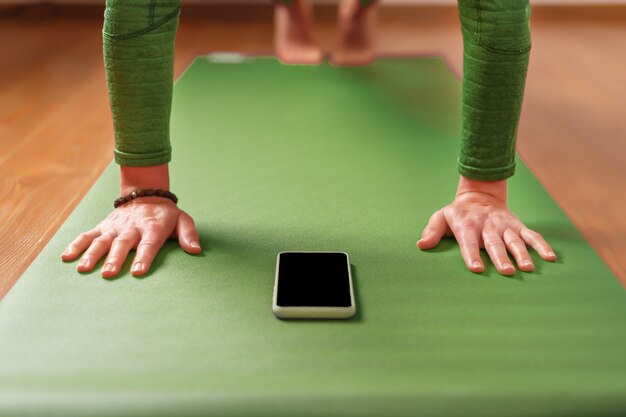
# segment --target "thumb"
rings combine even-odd
[[[417,246],[422,250],[432,249],[438,245],[441,239],[448,231],[448,226],[444,214],[442,210],[437,210],[431,217],[427,225],[423,231],[421,239],[417,242]]]
[[[199,241],[199,235],[196,229],[193,219],[185,212],[182,210],[179,216],[176,227],[176,231],[181,247],[187,252],[193,254],[197,254],[201,252],[201,249]]]

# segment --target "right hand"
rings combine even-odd
[[[177,237],[182,248],[190,254],[199,254],[201,250],[198,233],[191,217],[167,197],[153,197],[139,197],[118,207],[93,229],[77,237],[66,249],[60,257],[65,261],[72,261],[85,251],[77,267],[78,272],[87,272],[92,270],[100,259],[108,253],[107,257],[101,272],[103,277],[109,278],[115,277],[119,272],[131,249],[136,249],[136,254],[130,271],[135,277],[147,273],[156,255],[167,239]],[[149,188],[169,190],[169,176],[168,163],[154,166],[121,166],[120,194],[124,195],[141,188]]]
[[[85,251],[77,267],[78,272],[87,272],[93,269],[99,260],[108,253],[107,257],[101,272],[103,277],[110,278],[118,274],[131,249],[137,249],[130,273],[139,277],[148,271],[157,253],[168,238],[177,236],[181,247],[190,254],[198,254],[201,250],[198,233],[193,220],[187,213],[181,210],[169,199],[162,197],[140,197],[117,208],[93,229],[78,236],[66,249],[61,256],[63,261],[72,261]]]

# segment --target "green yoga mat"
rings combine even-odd
[[[0,305],[0,415],[93,416],[408,416],[623,416],[626,412],[626,300],[622,286],[520,160],[510,184],[510,206],[530,227],[542,232],[561,258],[557,264],[546,263],[533,253],[537,271],[501,277],[491,264],[480,276],[466,270],[455,241],[447,238],[436,251],[420,252],[414,245],[430,214],[452,200],[457,180],[460,85],[439,58],[386,59],[364,68],[288,67],[268,58],[231,62],[199,57],[175,85],[172,122],[172,189],[197,222],[205,252],[196,257],[185,254],[174,240],[167,243],[154,262],[156,269],[142,279],[131,277],[128,262],[118,280],[101,279],[99,269],[83,276],[58,259],[66,243],[96,224],[108,214],[118,191],[118,167],[112,163]],[[350,321],[280,321],[271,314],[276,253],[290,250],[347,251],[352,262],[358,314]]]

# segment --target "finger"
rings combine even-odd
[[[74,259],[80,255],[84,250],[88,248],[94,239],[101,235],[100,231],[97,229],[93,229],[89,231],[81,234],[73,241],[69,244],[61,255],[61,259],[64,261],[70,261]]]
[[[534,249],[541,257],[543,259],[547,261],[555,261],[557,257],[550,245],[545,241],[542,235],[526,227],[522,227],[520,231],[520,235],[524,241]]]
[[[515,273],[515,269],[510,260],[507,254],[506,247],[499,234],[489,231],[483,231],[483,238],[484,246],[496,268],[502,275],[511,275]]]
[[[455,236],[458,242],[462,256],[468,269],[473,272],[479,273],[484,271],[484,265],[480,256],[480,248],[478,238],[478,234],[476,230],[467,227],[456,232]]]
[[[533,271],[534,267],[532,260],[526,248],[526,244],[517,233],[510,229],[506,229],[503,235],[504,242],[508,250],[513,256],[519,269],[526,272]]]
[[[136,246],[139,241],[140,236],[136,230],[132,230],[116,237],[113,241],[107,258],[101,272],[103,277],[109,278],[117,275],[121,269],[122,265],[127,257],[130,250]]]
[[[135,256],[131,270],[131,273],[135,276],[139,276],[145,274],[149,269],[157,253],[164,243],[167,237],[160,233],[155,231],[145,231],[137,247],[137,252]]]
[[[197,254],[201,252],[201,247],[199,241],[199,236],[193,220],[185,211],[181,211],[177,222],[176,231],[181,247],[187,252],[193,254]]]
[[[77,266],[77,270],[80,272],[86,272],[92,270],[96,264],[109,250],[113,240],[116,236],[116,232],[108,232],[105,234],[101,235],[94,239]]]
[[[427,225],[424,229],[422,233],[421,239],[417,241],[417,246],[422,250],[430,249],[436,247],[439,243],[442,237],[449,232],[449,228],[443,212],[443,210],[438,210],[431,216]]]

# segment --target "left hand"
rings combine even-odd
[[[468,269],[473,272],[479,273],[484,271],[484,266],[480,256],[480,248],[485,248],[496,268],[502,275],[511,275],[515,273],[515,269],[507,254],[507,249],[513,256],[519,269],[526,272],[532,271],[535,267],[525,245],[531,246],[545,261],[555,261],[557,257],[553,250],[540,234],[528,228],[506,207],[506,180],[496,181],[478,181],[461,177],[454,201],[433,214],[423,231],[422,236],[416,245],[422,250],[432,249],[437,246],[443,236],[454,236],[459,244],[462,256]]]

